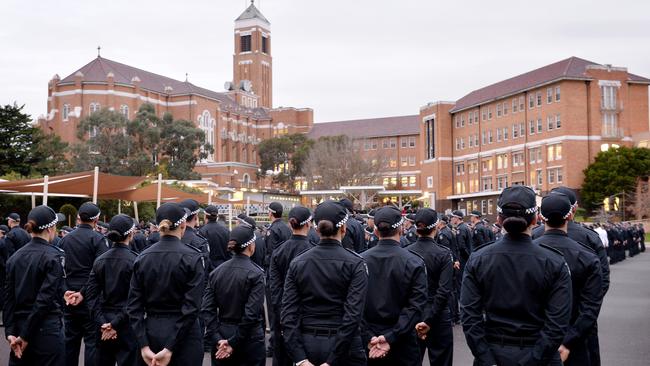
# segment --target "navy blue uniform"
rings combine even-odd
[[[202,334],[198,320],[204,286],[204,259],[202,253],[195,248],[184,244],[175,236],[162,236],[160,241],[140,254],[135,260],[130,286],[127,309],[128,315],[140,349],[148,345],[155,354],[165,348],[173,352],[170,365],[200,365],[203,357]]]
[[[31,240],[31,236],[25,230],[18,226],[14,226],[5,236],[5,244],[7,248],[8,254],[10,256]]]
[[[160,233],[157,231],[150,233],[147,239],[147,243],[145,249],[149,248],[151,246],[156,243],[160,240]]]
[[[207,281],[207,275],[212,269],[209,254],[210,256],[211,249],[208,241],[205,237],[201,236],[197,230],[189,226],[187,226],[184,234],[181,240],[184,244],[189,245],[195,248],[201,252],[204,259],[205,267],[206,279]]]
[[[231,258],[231,254],[228,252],[227,247],[229,239],[229,230],[222,224],[216,221],[209,221],[204,226],[199,229],[199,233],[202,237],[206,238],[209,244],[210,250],[209,256],[211,264],[211,268],[216,268],[221,264]]]
[[[453,361],[453,334],[448,302],[452,292],[453,260],[449,249],[435,243],[432,238],[421,237],[407,249],[423,258],[427,271],[427,304],[422,319],[431,329],[424,341],[418,339],[422,361],[428,348],[430,366],[451,366]]]
[[[65,269],[67,276],[65,281],[66,290],[79,291],[85,295],[85,286],[89,278],[95,259],[108,250],[108,241],[89,224],[80,224],[77,228],[64,237],[61,242],[61,247],[66,253]],[[66,306],[64,312],[66,348],[66,366],[78,366],[81,341],[83,337],[85,347],[84,364],[89,366],[95,365],[96,355],[96,322],[92,319],[88,303],[83,302],[78,306]]]
[[[264,288],[264,271],[257,265],[252,262],[248,256],[241,254],[235,254],[232,259],[227,261],[210,273],[207,287],[203,298],[202,313],[207,327],[208,341],[211,348],[212,365],[255,366],[264,365],[265,357],[264,335],[263,330],[260,326],[263,316]],[[219,340],[226,340],[233,349],[231,356],[223,360],[217,360],[214,355],[217,351]]]
[[[342,244],[345,248],[353,250],[358,253],[360,253],[366,250],[366,244],[364,231],[362,226],[360,222],[355,218],[352,215],[347,222],[347,228],[346,233],[342,241]]]
[[[291,366],[293,363],[287,353],[282,339],[280,322],[281,316],[282,300],[285,280],[291,261],[300,254],[314,246],[306,236],[296,235],[292,235],[290,239],[285,242],[276,249],[273,254],[269,270],[269,285],[271,296],[270,302],[275,313],[274,319],[275,321],[274,329],[275,333],[274,338],[276,342],[274,345],[273,366],[280,366],[284,365]]]
[[[368,283],[368,274],[366,265],[360,256],[343,248],[340,242],[332,239],[322,239],[318,245],[295,258],[291,263],[286,277],[282,303],[281,321],[285,343],[293,363],[307,359],[317,366],[326,362],[332,365],[366,365],[366,346],[361,342],[360,327]]]
[[[461,267],[464,267],[464,265],[469,258],[472,251],[472,234],[471,230],[466,223],[463,222],[458,225],[456,229],[456,239],[457,245],[459,252],[460,257]]]
[[[17,359],[11,351],[9,358],[9,365],[62,365],[64,361],[64,344],[63,331],[61,319],[62,313],[64,270],[63,266],[64,258],[64,253],[41,238],[34,238],[15,253],[7,262],[6,295],[3,312],[3,318],[6,336],[12,335],[23,339],[29,343],[21,359]]]
[[[368,365],[420,365],[420,351],[415,331],[415,326],[423,317],[423,311],[426,307],[427,299],[427,281],[425,265],[421,258],[405,249],[401,248],[399,242],[392,240],[379,240],[377,245],[361,255],[366,261],[372,283],[368,290],[364,316],[364,345],[368,343],[373,336],[384,336],[390,346],[390,350],[384,358],[368,360]]]
[[[86,289],[86,300],[91,308],[94,320],[97,324],[97,361],[100,366],[113,366],[116,362],[120,365],[134,365],[141,355],[126,312],[126,308],[130,283],[135,259],[138,254],[122,243],[115,243],[107,252],[98,257],[93,266]],[[117,339],[101,341],[101,325],[110,323],[112,328],[117,332]]]
[[[571,312],[571,280],[568,266],[559,252],[546,246],[534,244],[530,236],[524,235],[513,237],[507,233],[500,241],[487,245],[472,253],[465,269],[460,301],[463,328],[467,342],[475,358],[475,365],[561,365],[558,350],[568,329]]]
[[[490,230],[481,222],[477,222],[474,226],[473,230],[472,239],[473,246],[472,247],[472,251],[486,243],[491,242],[490,237]]]
[[[602,279],[599,260],[593,251],[569,238],[567,234],[560,230],[549,230],[533,242],[545,244],[562,252],[571,272],[572,291],[573,295],[571,317],[571,324],[562,343],[570,352],[569,357],[563,365],[591,365],[588,347],[587,338],[596,322],[602,302]]]

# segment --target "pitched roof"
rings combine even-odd
[[[262,14],[257,7],[255,7],[253,0],[250,5],[235,21],[238,21],[250,19],[258,19],[270,25],[270,23]]]
[[[585,73],[588,66],[602,66],[596,63],[576,57],[571,57],[566,59],[499,82],[471,92],[457,101],[455,106],[450,112],[452,113],[476,106],[496,99],[517,93],[547,83],[557,80],[564,79],[591,80]],[[650,83],[650,80],[640,76],[628,73],[629,81],[633,82]]]
[[[140,81],[140,87],[147,90],[162,94],[166,94],[171,96],[188,95],[188,94],[201,95],[211,99],[218,100],[224,109],[241,113],[251,114],[260,117],[267,117],[266,111],[261,108],[256,108],[252,109],[241,106],[230,96],[224,93],[217,92],[197,86],[187,81],[181,81],[147,71],[98,56],[90,62],[58,82],[58,85],[74,83],[75,75],[80,72],[83,74],[83,82],[95,82],[106,83],[108,73],[112,73],[115,83],[130,85],[135,85],[133,80],[136,76]],[[171,90],[166,90],[167,87],[171,87]]]
[[[312,139],[317,139],[323,136],[328,136],[345,135],[351,138],[365,138],[389,136],[414,135],[419,133],[419,115],[410,115],[406,116],[400,116],[377,118],[354,120],[314,123],[312,128],[307,136]]]

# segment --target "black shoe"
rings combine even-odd
[[[272,358],[273,356],[273,348],[269,347],[268,349],[267,347],[266,353],[266,357],[268,358]]]

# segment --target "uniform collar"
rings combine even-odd
[[[240,253],[235,253],[233,256],[234,259],[245,260],[250,260],[250,257],[245,255],[246,254]]]
[[[429,243],[427,242],[435,243],[435,242],[434,238],[428,237],[418,237],[417,242],[424,242]]]
[[[377,245],[390,246],[400,246],[400,243],[397,241],[390,239],[380,239],[377,244]]]
[[[82,223],[78,225],[78,228],[84,228],[94,230],[94,229],[90,224]]]
[[[318,245],[331,246],[342,246],[341,242],[337,240],[333,239],[321,239]]]
[[[31,241],[34,243],[38,244],[47,245],[52,245],[49,242],[44,239],[37,237],[32,237]]]
[[[547,229],[544,234],[545,235],[550,234],[548,235],[553,235],[568,236],[567,232],[557,229]]]
[[[305,240],[307,239],[307,236],[303,235],[292,234],[290,239]]]
[[[513,236],[511,234],[507,233],[503,236],[503,241],[505,242],[517,244],[528,244],[528,243],[532,244],[532,237],[528,235],[524,234]]]
[[[130,249],[129,246],[123,243],[113,243],[113,247],[115,248],[119,248]]]

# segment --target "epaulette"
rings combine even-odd
[[[543,248],[547,249],[564,258],[564,256],[562,252],[561,251],[550,246],[542,243],[539,243],[539,246]]]
[[[251,264],[258,269],[264,274],[265,272],[263,268],[251,260]]]
[[[190,244],[183,243],[186,247],[190,248],[194,251],[198,253],[201,253],[202,255],[202,251],[198,248],[197,248]]]
[[[359,258],[363,258],[360,254],[351,249],[347,248],[343,248],[347,251],[355,256]],[[301,253],[301,254],[309,250],[309,249],[306,250]]]
[[[488,246],[497,242],[498,241],[489,241],[491,242],[487,242],[480,245],[472,251],[477,251],[482,249]]]
[[[57,254],[65,254],[65,252],[62,248],[54,246],[55,245],[49,245],[49,247],[50,247],[56,251],[57,251]]]
[[[434,244],[439,248],[451,253],[451,249],[443,245],[436,242]]]
[[[582,242],[578,241],[575,241],[582,247],[580,248],[586,249],[591,253],[596,254],[596,251],[592,248],[586,244]]]
[[[207,241],[207,238],[200,233],[199,230],[196,230],[195,232],[196,236],[197,236],[202,239],[206,241]]]

